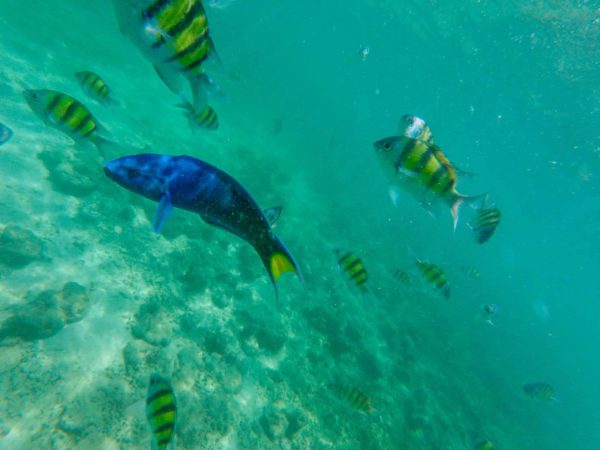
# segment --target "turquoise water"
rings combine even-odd
[[[600,443],[598,344],[599,191],[600,123],[600,4],[589,1],[402,2],[385,0],[356,2],[214,1],[206,5],[212,36],[223,64],[206,67],[224,93],[209,100],[219,115],[219,131],[191,131],[173,93],[168,90],[136,47],[119,32],[110,1],[2,1],[1,25],[0,118],[15,134],[1,149],[1,304],[0,449],[150,449],[152,436],[142,409],[150,374],[158,371],[170,379],[177,397],[176,448],[471,449],[487,438],[499,449],[593,449]],[[245,241],[206,224],[194,214],[176,210],[159,235],[150,230],[156,204],[126,191],[104,176],[99,154],[42,123],[20,95],[24,88],[56,89],[82,100],[121,147],[123,155],[147,150],[200,157],[233,175],[263,207],[283,204],[283,214],[275,230],[297,259],[306,279],[304,287],[288,273],[278,282],[279,304],[259,258]],[[457,166],[477,175],[459,180],[459,191],[470,194],[487,192],[502,212],[502,222],[488,243],[477,246],[467,225],[475,212],[466,205],[455,234],[445,207],[435,220],[406,193],[394,208],[372,142],[394,134],[400,117],[409,112],[427,120],[440,147]],[[353,288],[338,267],[332,248],[350,249],[361,257],[369,273],[368,294]],[[86,97],[73,74],[81,70],[94,70],[110,84],[117,104],[106,107]],[[445,270],[452,288],[450,302],[418,281],[414,258],[433,261]],[[345,382],[369,395],[376,412],[364,415],[334,396],[328,384]],[[522,386],[545,381],[555,388],[557,401],[525,397]],[[406,269],[414,283],[407,288],[391,277],[394,268]],[[481,319],[482,306],[498,304],[493,327]],[[5,250],[16,247],[30,256],[25,263],[15,262]],[[482,275],[475,280],[465,275],[465,267],[475,267]],[[366,45],[370,50],[364,62],[357,51]]]

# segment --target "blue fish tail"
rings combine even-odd
[[[295,259],[277,236],[271,234],[263,239],[254,246],[268,272],[274,287],[278,299],[278,293],[276,283],[282,274],[288,272],[295,272],[303,285],[304,283],[303,276]]]

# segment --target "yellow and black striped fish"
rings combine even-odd
[[[75,74],[75,75],[85,93],[91,98],[104,104],[111,103],[110,90],[109,86],[106,83],[98,74],[90,71],[82,71]]]
[[[331,384],[329,387],[331,391],[338,399],[343,401],[356,410],[370,414],[374,412],[375,410],[372,405],[372,400],[356,387],[345,384]]]
[[[198,128],[212,130],[218,129],[219,125],[218,117],[213,108],[207,105],[200,112],[196,112],[192,104],[188,103],[184,103],[177,106],[185,110],[185,113],[188,118],[190,125],[192,129]]]
[[[390,184],[390,195],[396,205],[398,193],[394,189],[399,188],[412,194],[430,213],[435,203],[442,201],[450,206],[455,229],[458,222],[459,212],[459,206],[466,200],[471,201],[481,196],[465,196],[456,191],[457,178],[456,171],[438,147],[429,144],[425,141],[404,136],[394,136],[375,142],[374,146],[381,166]]]
[[[410,281],[411,283],[410,277],[406,272],[401,269],[395,269],[393,272],[393,277],[397,280],[399,281],[406,286],[410,285]]]
[[[158,374],[153,374],[150,379],[148,394],[146,401],[146,414],[156,445],[157,450],[166,450],[173,438],[177,413],[176,400],[173,390],[169,382]]]
[[[499,209],[495,207],[485,208],[480,209],[474,221],[470,226],[474,233],[478,243],[482,244],[488,241],[491,237],[499,224],[501,218],[501,214]]]
[[[362,290],[366,290],[365,284],[368,279],[368,273],[361,259],[355,254],[351,252],[343,252],[336,249],[335,252],[338,258],[338,263],[340,267],[354,284]]]
[[[86,106],[76,99],[66,94],[51,90],[25,90],[23,94],[30,108],[48,125],[62,132],[81,144],[92,143],[97,147],[103,158],[105,152],[104,148],[119,147],[113,143],[101,137],[99,132],[106,132],[104,128],[95,118]]]
[[[416,265],[423,275],[427,283],[428,283],[436,289],[440,291],[447,300],[450,296],[450,286],[447,278],[444,272],[441,268],[434,264],[428,262],[417,260]]]
[[[138,47],[147,58],[151,61],[161,78],[172,91],[183,96],[178,77],[183,76],[189,81],[192,90],[194,107],[198,112],[204,108],[206,101],[203,89],[207,82],[203,66],[204,62],[213,54],[218,60],[209,31],[207,16],[200,0],[112,0],[121,29]]]

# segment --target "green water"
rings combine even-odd
[[[220,130],[192,132],[176,104],[179,98],[168,90],[136,47],[119,32],[110,1],[1,1],[0,118],[15,134],[0,150],[0,226],[31,230],[41,248],[26,266],[0,261],[0,449],[150,449],[152,435],[137,403],[145,398],[150,374],[158,371],[171,379],[178,401],[176,448],[471,449],[487,438],[499,449],[589,450],[600,444],[600,376],[596,355],[600,343],[598,293],[600,194],[600,3],[591,1],[428,1],[295,2],[288,0],[242,0],[206,5],[211,32],[223,65],[207,69],[225,94],[210,101],[219,116]],[[304,288],[292,274],[281,278],[279,306],[261,262],[248,243],[204,223],[198,216],[177,209],[158,236],[150,230],[155,203],[122,189],[104,176],[99,155],[42,123],[20,95],[24,88],[53,89],[71,94],[85,103],[125,152],[184,154],[208,161],[235,177],[263,207],[283,204],[283,214],[275,230],[297,259],[306,279]],[[455,165],[477,176],[458,180],[460,193],[488,193],[502,212],[502,223],[487,244],[477,245],[467,224],[475,212],[466,205],[455,234],[445,207],[435,220],[406,193],[394,208],[371,144],[395,133],[399,118],[408,112],[427,119],[440,146]],[[65,322],[63,308],[55,331],[36,337],[20,322],[19,339],[6,339],[7,323],[27,305],[35,304],[31,329],[55,315],[56,304],[39,300],[44,293],[69,308],[68,281],[83,286],[88,309],[75,320]],[[338,269],[333,249],[341,247],[358,253],[369,271],[368,294],[355,289]],[[93,69],[110,84],[117,104],[106,107],[84,96],[73,73]],[[450,302],[418,282],[415,257],[443,266],[452,288]],[[326,387],[332,382],[353,385],[371,397],[376,412],[369,415],[353,410]],[[547,382],[555,388],[558,401],[533,400],[522,393],[524,383]],[[404,268],[416,283],[407,288],[391,277],[394,268]],[[480,319],[484,304],[498,304],[493,327]],[[464,267],[474,267],[482,274],[477,280],[465,276]],[[370,48],[364,62],[357,53],[362,45]]]

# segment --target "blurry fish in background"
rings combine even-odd
[[[110,88],[102,78],[96,73],[89,71],[83,71],[75,73],[75,75],[86,95],[91,98],[103,104],[108,104],[113,103],[110,93]]]
[[[424,277],[426,282],[441,293],[448,300],[451,292],[448,280],[443,270],[435,264],[424,261],[416,260],[416,265]]]
[[[477,450],[494,450],[494,448],[493,444],[490,440],[486,440],[481,442],[475,447],[476,449]]]
[[[555,395],[555,391],[553,387],[549,384],[544,382],[537,382],[524,385],[523,388],[524,393],[529,397],[537,400],[541,400],[548,401],[546,400],[558,401]]]
[[[473,222],[468,225],[472,230],[478,243],[482,244],[488,241],[495,231],[500,222],[501,217],[501,213],[499,209],[493,206],[487,208],[485,205],[486,200],[484,200],[482,206],[478,211],[476,216]]]
[[[374,412],[375,410],[372,405],[372,400],[356,387],[345,384],[336,383],[329,385],[329,389],[338,399],[343,401],[356,410],[370,414]]]
[[[450,208],[453,219],[453,226],[455,230],[459,217],[459,208],[464,201],[471,202],[483,196],[465,196],[456,191],[458,169],[453,166],[438,146],[434,145],[430,129],[423,120],[412,116],[404,116],[400,123],[399,131],[402,135],[385,138],[374,143],[375,151],[384,174],[390,184],[390,196],[394,205],[398,203],[399,189],[409,193],[431,214],[436,216],[434,207],[439,203],[446,203]]]
[[[343,270],[351,281],[361,290],[366,291],[365,283],[368,281],[368,273],[361,259],[355,254],[351,252],[343,252],[338,249],[333,250],[338,258],[338,264],[341,270]]]
[[[184,109],[187,118],[190,126],[193,130],[198,129],[214,130],[218,129],[219,125],[218,117],[213,108],[207,105],[199,112],[195,110],[192,104],[188,102],[181,103],[175,106]]]
[[[152,64],[160,77],[170,90],[184,99],[186,98],[182,84],[183,79],[188,80],[193,100],[194,111],[203,111],[207,102],[207,93],[214,91],[214,84],[204,71],[205,63],[211,58],[221,64],[209,32],[208,22],[205,11],[200,0],[113,0],[113,5],[121,31],[129,38]]]
[[[153,448],[160,450],[166,450],[173,439],[175,424],[177,416],[176,398],[170,383],[164,378],[157,374],[151,375],[146,402],[146,413],[149,424],[153,434]]]
[[[475,279],[479,279],[481,277],[479,270],[472,266],[463,266],[462,270],[465,275],[470,278]]]
[[[13,134],[12,130],[4,124],[0,123],[0,146],[1,146],[8,142],[11,138]]]
[[[358,55],[364,63],[366,60],[370,53],[370,48],[367,46],[361,46],[357,52]]]
[[[176,156],[161,154],[139,154],[122,157],[104,164],[104,172],[108,177],[123,187],[158,203],[152,223],[155,232],[159,232],[170,215],[174,207],[197,213],[206,223],[234,234],[249,243],[259,255],[271,281],[277,297],[277,281],[284,272],[295,272],[302,283],[304,279],[294,258],[282,242],[273,232],[263,212],[252,197],[238,181],[223,171],[203,161],[186,155]]]
[[[393,272],[393,277],[404,285],[406,286],[410,285],[411,279],[410,281],[410,277],[406,272],[401,269],[395,269]]]
[[[265,217],[271,226],[273,228],[274,228],[281,215],[282,211],[282,206],[276,206],[268,208],[267,208],[263,210],[263,215],[264,213]]]
[[[64,133],[80,144],[92,144],[96,146],[103,158],[105,158],[106,148],[118,146],[99,135],[109,133],[95,118],[86,106],[76,99],[66,94],[51,90],[25,90],[23,94],[30,108],[42,119],[44,123]]]
[[[540,299],[538,299],[534,301],[533,305],[534,311],[537,317],[542,320],[547,322],[550,318],[550,311],[547,305],[544,300]]]
[[[493,326],[496,326],[492,320],[493,317],[497,314],[498,310],[498,305],[494,304],[485,304],[481,309],[481,317],[483,321]]]

